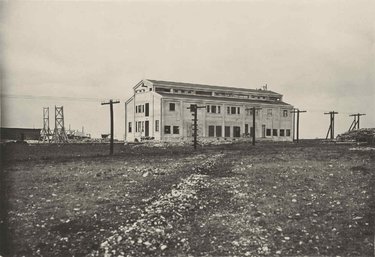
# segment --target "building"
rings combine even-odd
[[[192,129],[193,117],[189,107],[193,104],[205,107],[198,110],[198,132],[199,138],[213,139],[228,138],[242,138],[251,137],[253,130],[253,120],[251,108],[257,106],[255,127],[256,137],[266,139],[278,141],[291,141],[293,133],[293,121],[291,113],[293,106],[282,101],[282,95],[265,89],[249,89],[175,82],[151,80],[146,79],[141,81],[133,87],[134,93],[132,97],[125,102],[125,140],[129,142],[150,139],[167,141],[172,140],[191,140],[193,134]]]
[[[2,126],[0,136],[1,141],[8,140],[16,140],[20,141],[29,140],[39,140],[41,135],[41,129],[21,128],[3,128]]]

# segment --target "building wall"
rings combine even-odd
[[[145,91],[147,92],[138,93],[134,95],[132,99],[127,102],[125,106],[125,110],[126,115],[125,120],[125,140],[131,142],[135,141],[135,139],[140,140],[147,137],[149,138],[153,138],[157,140],[161,140],[161,115],[161,96],[151,91]],[[159,122],[159,128],[156,132],[156,123],[157,119]],[[131,122],[131,132],[129,132],[129,122]],[[148,105],[148,116],[146,115],[147,103]],[[148,136],[147,133],[147,122],[148,124]]]
[[[225,137],[225,126],[230,127],[230,137],[234,137],[234,127],[239,127],[239,137],[250,136],[250,129],[253,125],[253,116],[248,114],[246,110],[252,107],[250,104],[236,103],[224,103],[221,101],[199,101],[180,99],[176,98],[170,99],[162,99],[163,117],[163,140],[185,139],[192,136],[192,130],[193,118],[192,114],[188,108],[192,104],[196,104],[199,106],[204,106],[206,107],[198,110],[198,131],[199,137],[210,138],[216,138],[221,129],[221,137]],[[292,117],[290,112],[293,108],[290,106],[283,106],[264,104],[256,117],[256,138],[262,138],[262,125],[265,126],[264,138],[281,141],[292,141]],[[209,113],[208,114],[206,105],[210,105],[210,111],[212,105],[216,105],[216,112],[220,105],[220,113]],[[227,107],[233,107],[237,110],[240,109],[240,114],[228,114]],[[214,136],[210,135],[209,126],[214,126]],[[178,126],[179,130],[178,134],[173,133],[173,126]],[[170,134],[165,133],[165,126],[170,126]],[[174,103],[175,111],[170,111],[170,103]],[[283,117],[283,110],[287,110],[288,117]],[[284,136],[280,136],[280,129],[284,129]],[[290,136],[286,136],[286,129],[290,130]],[[271,129],[271,134],[267,135],[267,129]],[[272,110],[272,114],[268,114],[268,109]],[[248,135],[245,135],[246,123]],[[274,136],[274,129],[277,129],[276,133]]]
[[[18,128],[1,128],[0,137],[1,140],[38,140],[40,139],[40,135],[41,129],[36,129]]]

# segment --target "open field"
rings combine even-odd
[[[189,147],[157,148],[145,148],[141,146],[115,145],[116,156],[111,157],[106,156],[108,145],[64,146],[13,146],[7,149],[7,163],[3,172],[8,211],[8,251],[11,256],[141,256],[374,256],[375,200],[375,151],[368,148],[344,144],[324,144],[319,141],[310,141],[299,144],[285,143],[262,143],[255,146],[239,144],[206,147],[195,152]]]

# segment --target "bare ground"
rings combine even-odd
[[[323,144],[319,142],[303,142],[298,145],[286,143],[264,143],[254,147],[244,144],[206,147],[195,152],[188,148],[177,147],[164,149],[116,145],[116,156],[106,157],[103,146],[66,146],[60,151],[35,151],[39,146],[27,147],[15,155],[15,149],[10,150],[3,174],[7,207],[7,249],[3,249],[3,255],[16,256],[241,256],[374,256],[375,178],[375,153],[371,148],[354,148],[350,145]]]

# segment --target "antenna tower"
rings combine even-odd
[[[49,107],[43,107],[43,128],[41,132],[41,138],[43,143],[47,142],[50,143],[50,136],[52,135],[49,124]]]
[[[59,107],[56,107],[55,105],[55,127],[54,131],[53,140],[55,143],[65,143],[69,140],[68,139],[64,126],[64,121],[63,106]]]

